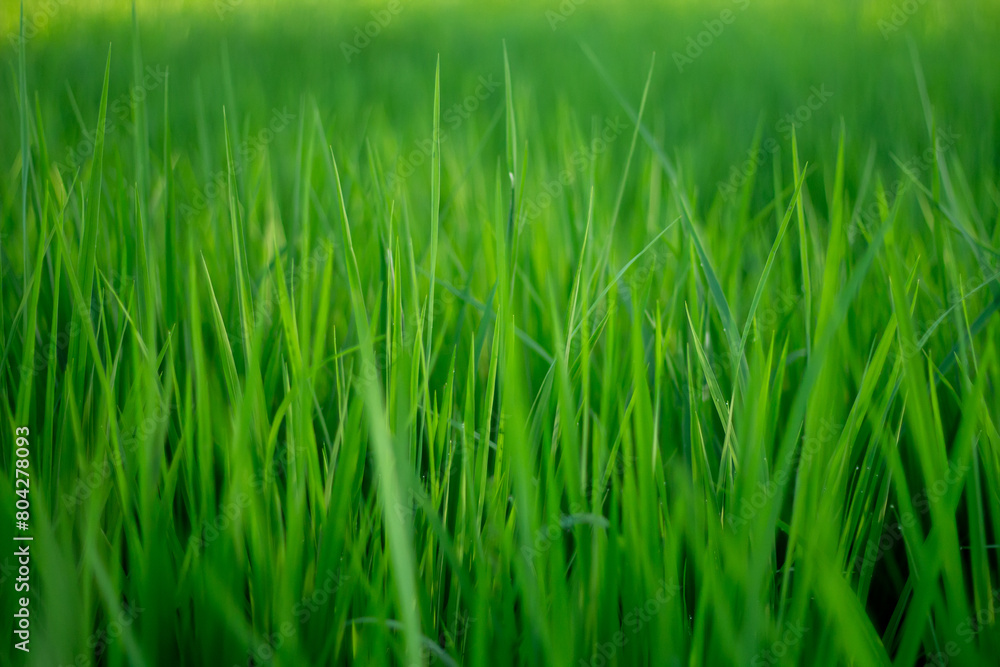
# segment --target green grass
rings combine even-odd
[[[851,2],[810,10],[782,0],[704,5],[654,1],[615,11],[585,2],[550,29],[557,3],[407,4],[349,62],[343,47],[386,3],[347,10],[246,4],[91,9],[60,3],[37,35],[0,42],[0,424],[0,523],[15,535],[15,427],[30,428],[31,653],[15,650],[16,547],[3,548],[0,665],[748,665],[994,665],[1000,652],[1000,345],[1000,80],[995,77],[1000,11],[985,2],[921,3],[898,31],[882,33],[892,2]],[[727,8],[734,16],[688,64],[675,57]],[[0,26],[19,32],[18,8],[5,6]]]

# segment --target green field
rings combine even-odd
[[[786,0],[470,2],[389,0],[353,6],[237,0],[110,2],[11,0],[0,9],[0,533],[0,666],[554,665],[563,667],[782,665],[998,665],[1000,642],[1000,9],[996,1],[860,0],[816,4]]]

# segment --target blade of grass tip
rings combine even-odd
[[[933,121],[931,105],[921,64],[920,63],[919,54],[914,40],[908,36],[907,43],[910,54],[917,86],[928,134],[933,136]]]
[[[956,468],[957,478],[954,483],[941,476],[949,484],[940,502],[930,504],[931,524],[925,542],[922,531],[916,535],[905,536],[908,548],[914,551],[913,560],[920,568],[911,568],[910,579],[916,579],[914,586],[914,597],[903,623],[898,658],[911,663],[916,657],[926,636],[929,616],[936,612],[931,607],[941,607],[942,598],[947,601],[950,615],[954,618],[966,618],[970,616],[966,571],[957,532],[955,516],[958,511],[962,493],[967,489],[966,478],[977,443],[974,432],[978,424],[990,425],[987,412],[976,410],[975,406],[980,403],[989,374],[981,374],[973,380],[963,373],[963,396],[960,402],[960,421],[951,446],[951,459],[946,466],[950,472]],[[940,421],[935,391],[930,394],[932,415],[936,421]],[[933,372],[933,363],[928,359],[927,367],[929,372]],[[932,485],[927,478],[927,489]],[[896,459],[897,468],[902,464]]]
[[[35,268],[29,286],[29,291],[26,295],[27,301],[27,307],[25,320],[26,332],[24,347],[22,353],[22,359],[29,361],[28,369],[34,369],[35,348],[37,335],[37,315],[42,281],[43,259],[48,243],[39,241],[36,253]],[[29,407],[34,385],[34,372],[22,373],[17,401],[17,423],[27,423]]]
[[[100,211],[102,188],[103,155],[104,151],[108,90],[110,73],[111,51],[109,47],[104,78],[93,152],[94,160],[90,177],[88,204],[89,208],[84,232],[83,255],[80,270],[82,281],[82,293],[85,301],[89,303],[92,294],[96,260],[97,238],[100,219]]]
[[[384,508],[383,516],[388,536],[391,562],[395,571],[394,583],[396,588],[398,608],[403,620],[407,661],[411,664],[422,664],[421,651],[420,611],[417,603],[416,569],[408,529],[402,524],[402,517],[396,510],[400,505],[400,477],[396,471],[396,462],[378,384],[378,378],[362,384],[362,396],[368,416],[371,443],[374,447],[379,474],[379,486]],[[335,155],[331,147],[333,173],[339,201],[345,266],[348,276],[350,295],[358,333],[363,364],[371,368],[376,367],[375,356],[357,261],[352,241],[344,194]]]
[[[504,336],[501,353],[502,363],[500,388],[504,391],[500,398],[499,425],[497,430],[498,444],[504,453],[509,490],[497,498],[500,503],[504,497],[511,497],[514,522],[511,527],[513,546],[521,546],[520,557],[515,556],[512,563],[514,576],[533,637],[539,647],[543,664],[553,664],[555,654],[551,626],[547,621],[544,598],[544,582],[539,569],[522,548],[535,543],[534,537],[539,529],[539,498],[532,484],[533,455],[529,443],[529,431],[527,413],[523,398],[529,394],[526,387],[522,386],[520,346],[515,345],[513,315],[508,315],[511,321],[498,327],[498,332]]]
[[[90,190],[86,204],[88,208],[83,234],[82,257],[79,267],[82,300],[80,306],[73,318],[89,317],[96,264],[96,258],[101,202],[103,162],[111,55],[111,49],[109,45],[97,124],[89,186]],[[71,335],[77,339],[70,344],[77,352],[79,361],[74,378],[77,385],[82,386],[85,363],[86,345],[75,330]]]
[[[223,107],[223,121],[226,144],[227,167],[228,204],[233,247],[236,287],[240,320],[241,339],[244,353],[244,359],[249,360],[251,355],[251,338],[253,331],[253,305],[249,287],[250,282],[245,241],[245,229],[237,201],[236,167],[234,161],[226,109]]]
[[[759,170],[759,166],[754,165],[749,176],[747,176],[742,185],[739,200],[739,206],[737,212],[737,220],[744,221],[748,219],[752,200]],[[762,110],[753,137],[749,155],[757,155],[763,138],[763,132],[765,115]],[[772,162],[777,165],[780,161],[776,159]],[[781,192],[776,189],[776,193]]]
[[[220,47],[220,62],[222,73],[222,89],[224,104],[224,108],[228,114],[228,118],[224,115],[224,128],[234,134],[239,134],[241,117],[240,108],[237,106],[233,73],[231,66],[228,40],[224,39]],[[237,171],[242,191],[246,192],[247,163],[249,155],[241,150],[236,156]],[[231,128],[228,121],[231,117],[232,121]]]
[[[601,264],[598,268],[599,274],[603,275],[609,260],[617,221],[624,195],[631,163],[633,157],[650,88],[655,65],[655,52],[652,56],[637,116],[638,120],[635,124],[629,149],[623,170],[613,210],[611,215],[608,236]]]
[[[805,172],[796,172],[797,181],[794,193],[780,225],[778,233],[770,251],[753,297],[743,329],[738,350],[739,356],[743,355],[754,317],[772,268],[774,261],[791,219],[795,201],[799,196],[805,177]]]
[[[494,413],[496,389],[498,382],[497,378],[500,356],[500,323],[494,317],[492,331],[492,337],[484,399],[482,405],[482,415],[480,421],[482,428],[481,440],[484,444],[481,448],[481,464],[479,472],[479,499],[476,511],[476,527],[482,526],[487,492],[489,453],[489,445]],[[502,450],[498,444],[496,458],[496,470],[503,463]]]
[[[589,397],[589,359],[587,323],[587,316],[581,312],[580,355],[580,371],[582,378],[581,384],[583,405],[577,413],[577,421],[583,423],[583,432],[580,439],[580,491],[585,495],[587,491],[587,438],[589,434],[590,416],[586,408]],[[587,243],[590,239],[590,229],[594,221],[594,186],[591,182],[590,191],[590,202],[587,206],[587,225],[583,232],[583,243],[581,247],[576,276],[573,281],[573,296],[570,301],[569,316],[569,323],[566,328],[566,365],[570,364],[570,350],[573,340],[574,320],[580,297],[580,287],[583,276],[583,268],[587,262]],[[584,287],[583,303],[582,310],[586,310],[588,289]]]
[[[1000,296],[998,296],[983,310],[979,314],[974,322],[968,328],[968,336],[973,337],[979,333],[987,324],[994,313],[1000,310]],[[939,383],[943,377],[947,375],[958,359],[958,355],[960,348],[960,342],[956,342],[939,366],[939,372],[936,376],[935,381],[935,386]]]
[[[980,468],[978,445],[979,437],[977,434],[972,446],[972,464],[971,479],[966,488],[966,505],[969,516],[970,532],[970,558],[972,565],[973,599],[977,610],[993,606],[991,576],[987,551],[987,537],[984,512],[988,502],[984,494]]]
[[[895,221],[901,202],[897,199],[892,210],[883,222],[838,296],[837,301],[825,330],[821,331],[815,347],[816,353],[808,359],[806,367],[789,409],[786,427],[774,460],[779,469],[791,469],[793,461],[796,440],[798,440],[808,403],[815,385],[825,364],[828,349],[860,288],[861,284],[882,246],[886,234]],[[778,522],[788,484],[796,476],[790,475],[782,482],[778,483],[774,496],[774,503],[767,515],[767,521],[759,525],[757,539],[762,541],[773,535]],[[778,616],[783,617],[785,598]],[[758,558],[767,558],[768,555],[761,553]],[[784,573],[787,580],[788,569]]]
[[[242,398],[242,390],[237,373],[235,362],[230,343],[230,337],[227,332],[224,317],[219,305],[207,263],[202,253],[200,257],[208,294],[212,305],[210,314],[215,327],[219,344],[220,362],[230,402],[234,405],[239,405]],[[290,346],[293,362],[297,362],[297,358],[294,353],[299,349],[293,345],[297,341],[292,340]]]
[[[860,223],[862,215],[862,207],[866,200],[869,188],[871,184],[874,171],[877,152],[877,146],[873,139],[865,163],[860,181],[856,191],[855,200],[855,204],[847,221],[848,223],[847,236],[849,245],[852,245],[857,235],[857,227]]]
[[[11,334],[5,338],[1,356],[0,357],[0,377],[8,370],[8,368],[15,360],[11,359],[10,354],[11,347],[15,340],[13,333],[17,328],[19,322],[25,315],[28,305],[29,292],[25,291],[22,295],[17,309],[12,316],[9,328]]]
[[[119,497],[123,507],[131,507],[128,498],[129,487],[126,482],[119,443],[117,426],[114,419],[117,413],[115,402],[115,394],[101,359],[100,348],[87,308],[79,282],[73,274],[72,268],[68,266],[66,274],[75,302],[75,312],[83,312],[80,339],[83,345],[87,346],[93,356],[93,363],[88,365],[93,369],[103,395],[109,423],[109,452],[112,456],[118,484]],[[64,249],[68,247],[61,225],[56,225],[57,238]],[[126,529],[133,529],[134,516],[127,512]],[[82,356],[78,356],[76,360],[78,365],[76,369],[78,377],[82,377]],[[83,384],[79,380],[77,384]]]
[[[950,180],[947,163],[939,147],[931,103],[928,93],[926,82],[916,45],[912,37],[908,36],[907,40],[927,130],[933,149],[933,162],[931,171],[933,191],[930,195],[936,208],[947,217],[952,224],[972,247],[982,265],[983,261],[979,256],[975,240],[970,231],[957,219],[958,201]],[[942,183],[954,213],[941,206],[939,194]],[[993,289],[994,296],[1000,298],[1000,290]]]
[[[679,219],[674,219],[655,235],[646,246],[627,262],[608,283],[604,289],[596,296],[590,308],[585,311],[586,315],[573,327],[568,336],[568,340],[572,340],[601,304],[602,299],[609,294],[613,297],[615,293],[614,288],[633,265],[665,234],[677,223]],[[526,335],[521,335],[520,329],[515,329],[515,332],[528,348],[539,353],[549,366],[544,380],[548,382],[555,372],[557,360],[546,354]],[[614,321],[610,315],[617,307],[609,302],[608,313],[604,319]],[[606,409],[601,412],[606,413]]]
[[[509,172],[510,184],[511,194],[510,192],[508,219],[506,233],[506,244],[514,249],[511,259],[511,267],[516,266],[516,252],[519,241],[521,229],[519,225],[515,230],[515,221],[519,213],[516,209],[516,195],[520,190],[516,187],[513,172]],[[523,168],[521,188],[523,188],[527,170]],[[513,289],[513,280],[511,287]]]
[[[707,253],[694,226],[694,211],[686,194],[681,185],[677,171],[653,134],[646,128],[596,56],[587,46],[581,43],[580,46],[626,113],[639,128],[646,142],[667,172],[681,205],[681,217],[682,223],[696,250],[712,296],[712,302],[719,314],[730,349],[731,360],[740,368],[739,381],[744,382],[749,376],[749,368],[745,359],[736,359],[735,354],[739,343],[737,327],[727,300]]]
[[[506,40],[503,40],[504,67],[505,79],[506,125],[506,152],[508,171],[514,175],[513,179],[516,183],[517,171],[517,152],[516,141],[517,143],[516,126],[513,105],[511,78],[508,54]]]
[[[595,200],[595,189],[592,183],[590,190],[586,224],[575,277],[573,284],[568,314],[567,335],[565,346],[565,360],[568,365],[570,361],[571,343],[573,339],[571,333],[574,329],[574,322],[580,296],[581,283],[590,233],[593,221]]]
[[[816,603],[822,602],[830,615],[829,621],[834,629],[833,634],[841,645],[841,654],[858,659],[859,664],[889,667],[893,664],[880,638],[855,593],[844,578],[837,573],[832,576],[824,576],[816,577]],[[811,553],[810,558],[821,562],[824,558],[829,558],[829,554]]]
[[[924,483],[929,486],[943,478],[943,471],[948,469],[948,455],[937,411],[937,394],[930,380],[934,375],[925,372],[924,358],[920,355],[908,355],[903,356],[903,387],[906,391],[908,403],[912,402],[912,409],[907,411],[907,421],[912,437],[912,445],[917,469],[921,472]],[[939,566],[942,577],[941,587],[948,607],[957,613],[966,613],[962,568],[958,546],[958,535],[953,513],[948,513],[940,503],[932,503],[929,512],[932,530],[936,531],[939,541],[935,549],[936,557],[920,563],[921,568],[917,575],[923,582],[917,589],[917,600],[914,604],[914,610],[923,608],[919,615],[926,616],[930,599],[939,595],[939,584],[935,582],[932,593],[928,582],[936,581]],[[907,304],[899,259],[891,252],[889,256],[890,294],[897,320],[900,347],[906,342],[916,340],[913,324]],[[908,620],[904,627],[901,655],[914,659],[917,647],[917,627]],[[927,358],[927,366],[933,367],[933,363]],[[908,535],[908,544],[912,544],[912,535]]]
[[[757,311],[760,301],[772,269],[780,247],[792,218],[792,213],[806,178],[806,171],[810,167],[807,162],[802,171],[795,171],[795,189],[783,216],[773,243],[769,252],[752,298],[746,319],[743,324],[743,332],[740,336],[740,345],[737,351],[737,357],[743,357]],[[733,386],[733,400],[736,398],[736,387]]]
[[[449,197],[442,208],[441,219],[447,220],[453,206],[461,201],[462,187],[470,175],[477,171],[479,159],[490,144],[493,133],[505,111],[505,106],[498,106],[487,127],[482,133],[480,140],[472,154],[467,167],[460,178],[456,181]]]
[[[845,145],[845,130],[842,122],[838,148],[834,183],[830,208],[830,232],[826,255],[824,262],[823,282],[820,297],[817,330],[822,332],[833,308],[840,285],[840,274],[844,245],[844,236],[842,232],[844,207],[843,200],[845,161],[844,149]]]
[[[146,102],[147,96],[134,94],[130,98],[133,121],[135,125],[133,136],[136,186],[142,196],[138,200],[140,207],[144,209],[148,191],[147,180],[147,172],[150,162],[149,158]],[[142,87],[143,73],[143,64],[139,28],[137,16],[136,1],[132,0],[132,48],[133,80],[134,90],[138,90]]]
[[[318,251],[317,236],[313,229],[313,214],[310,206],[313,189],[313,177],[316,145],[312,134],[314,126],[307,122],[306,102],[303,98],[300,103],[298,140],[300,147],[296,153],[295,202],[299,209],[299,215],[294,219],[301,224],[301,236],[298,248],[302,261],[308,264],[309,258],[313,258],[314,248]],[[308,355],[311,346],[312,326],[312,318],[315,311],[313,294],[314,282],[311,277],[293,281],[292,289],[293,297],[297,296],[299,311],[298,320],[300,324],[303,338],[302,346]],[[296,283],[299,288],[299,293],[295,294]],[[305,150],[301,150],[301,143],[305,143]]]
[[[172,159],[172,148],[170,128],[169,99],[169,68],[165,71],[164,82],[163,139],[164,206],[165,289],[164,296],[165,325],[171,327],[177,320],[177,278],[178,272],[176,263],[177,251],[177,244],[175,228],[174,175]]]
[[[56,359],[60,323],[59,312],[59,306],[61,297],[62,253],[62,245],[57,243],[52,258],[52,274],[51,310],[52,314],[49,335],[49,358]],[[57,422],[55,418],[45,419],[44,432],[42,441],[53,454],[49,473],[52,474],[52,469],[59,470],[60,466],[62,453],[54,444],[54,434]],[[56,377],[57,371],[61,374],[62,370],[57,368],[57,364],[48,364],[45,388],[45,415],[56,415],[54,410],[56,389]]]
[[[437,471],[436,458],[433,454],[433,434],[437,424],[431,396],[430,379],[435,361],[433,331],[435,309],[435,295],[436,273],[439,238],[440,208],[440,55],[438,55],[435,72],[435,82],[433,107],[431,163],[431,228],[430,251],[429,284],[427,310],[426,342],[423,346],[424,355],[422,381],[422,388],[425,418],[422,422],[422,427],[426,432],[427,441],[431,446],[431,454],[428,459],[431,479],[436,479]],[[419,469],[420,463],[418,458],[415,464]],[[404,488],[409,488],[409,484],[404,483]]]
[[[24,24],[24,2],[21,0],[20,7],[18,52],[18,71],[20,126],[22,194],[21,209],[23,252],[23,293],[27,293],[29,276],[28,262],[29,263],[27,214],[28,188],[28,179],[30,160],[30,151],[28,143],[28,110],[26,77]],[[105,80],[105,92],[107,88],[107,74]]]
[[[616,273],[601,292],[594,298],[593,303],[586,312],[586,316],[574,326],[567,339],[572,340],[580,330],[586,320],[593,315],[601,304],[601,300],[610,293],[633,265],[648,251],[678,222],[679,218],[670,222],[661,230],[634,256]],[[550,367],[548,372],[553,373],[555,360],[549,359]],[[609,304],[608,313],[614,312]]]
[[[135,218],[138,274],[137,281],[139,289],[139,316],[141,320],[140,330],[142,339],[148,347],[145,351],[148,360],[148,356],[156,347],[156,334],[155,319],[157,294],[154,290],[149,263],[150,256],[148,243],[146,238],[148,231],[144,222],[143,209],[140,203],[141,194],[137,184],[133,188],[135,203]]]
[[[433,653],[444,666],[448,667],[459,667],[454,660],[447,652],[431,639],[425,636],[421,635],[420,640],[423,646],[427,649],[428,653]],[[348,620],[347,624],[351,625],[374,624],[381,624],[392,630],[402,631],[406,630],[405,625],[391,619],[382,619],[371,617],[361,617]]]
[[[798,196],[793,198],[796,207],[797,223],[799,235],[799,249],[805,312],[805,347],[807,358],[811,353],[812,348],[811,341],[812,299],[807,231],[802,199],[801,189]],[[792,149],[793,169],[794,173],[800,173],[796,131],[792,127]]]
[[[494,318],[494,303],[497,287],[496,281],[491,288],[483,308],[483,315],[477,328],[474,340],[473,356],[477,364],[481,356],[485,339],[490,332],[490,328]]]
[[[506,331],[508,326],[514,326],[513,317],[508,321],[507,315],[513,296],[514,275],[510,262],[510,251],[504,226],[503,206],[502,169],[497,169],[495,177],[495,210],[493,218],[495,245],[495,262],[498,282],[500,286],[494,325],[494,346],[499,358],[498,373],[495,379],[495,399],[497,407],[493,421],[485,422],[483,427],[487,430],[484,438],[489,441],[491,434],[495,432],[498,445],[505,442],[501,435],[501,421],[504,417],[503,407],[506,397],[504,363],[510,350],[506,343],[507,338]],[[500,469],[500,460],[506,460],[506,451],[498,447],[497,469]],[[505,458],[501,459],[501,452]]]
[[[513,291],[516,278],[516,263],[521,228],[515,229],[515,220],[520,219],[521,209],[525,204],[523,198],[515,214],[516,193],[525,191],[528,151],[524,152],[521,159],[521,170],[517,169],[517,144],[516,121],[514,111],[512,82],[506,45],[504,40],[505,90],[506,131],[508,167],[511,187],[510,209],[508,213],[507,226],[504,232],[506,265],[504,265],[509,282],[507,304],[513,299]],[[501,200],[498,188],[498,207]],[[499,187],[500,173],[497,177]],[[499,215],[496,222],[500,222]],[[520,181],[516,178],[520,175]]]
[[[104,563],[95,545],[91,542],[87,546],[84,556],[86,567],[93,577],[102,601],[105,606],[108,617],[115,618],[125,618],[125,613],[121,607],[120,595],[110,575],[107,571]],[[121,638],[129,663],[138,667],[144,667],[148,664],[136,640],[136,631],[130,628],[131,623],[118,623],[122,627]]]
[[[805,172],[796,172],[796,183],[794,193],[785,213],[754,293],[743,329],[737,353],[737,359],[743,357],[747,340],[754,320],[755,314],[761,298],[779,248],[783,239],[792,216],[795,205],[805,178]],[[726,421],[725,441],[723,447],[723,452],[729,452],[734,466],[738,466],[738,461],[730,448],[733,435],[733,419],[736,401],[738,383],[733,383]],[[722,484],[724,477],[720,474],[717,483]]]
[[[435,74],[435,83],[433,109],[433,125],[431,167],[431,231],[430,264],[429,297],[426,354],[425,395],[427,391],[427,376],[431,375],[430,360],[433,346],[434,302],[439,235],[440,193],[440,59],[438,55]]]
[[[687,316],[691,334],[691,340],[694,344],[699,364],[702,368],[707,383],[709,387],[711,397],[718,413],[720,421],[726,419],[727,411],[727,406],[715,373],[700,342],[701,337],[696,329],[689,312],[685,303],[685,312]]]

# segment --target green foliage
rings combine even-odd
[[[1000,253],[998,9],[983,3],[853,3],[811,11],[787,2],[653,3],[613,12],[594,3],[460,6],[380,4],[354,10],[261,8],[226,0],[198,9],[138,7],[119,16],[55,3],[52,17],[0,46],[0,289],[1,524],[15,526],[14,427],[31,428],[32,653],[0,648],[3,664],[56,665],[778,665],[994,665],[1000,652],[1000,421]],[[4,636],[13,637],[15,558],[0,555]]]

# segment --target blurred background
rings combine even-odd
[[[744,312],[775,232],[759,221],[780,216],[790,193],[792,135],[810,165],[807,207],[817,259],[822,256],[839,139],[844,136],[844,192],[867,208],[879,181],[891,193],[906,169],[920,183],[934,182],[933,144],[948,164],[955,189],[978,237],[996,243],[995,213],[999,207],[1000,2],[996,0],[841,0],[834,2],[763,0],[604,2],[599,0],[481,1],[379,0],[365,3],[235,0],[174,1],[6,0],[0,6],[0,170],[0,220],[10,221],[0,242],[4,273],[24,274],[20,248],[37,248],[46,231],[21,215],[22,201],[57,206],[82,237],[85,182],[105,189],[98,266],[132,275],[143,246],[120,232],[146,221],[150,248],[171,237],[175,219],[213,272],[224,313],[237,313],[226,189],[226,136],[231,137],[239,202],[246,209],[248,262],[257,277],[267,273],[276,247],[298,248],[303,218],[317,217],[316,230],[336,228],[338,205],[323,150],[330,145],[341,169],[368,286],[382,279],[378,171],[409,183],[391,203],[420,214],[398,216],[414,238],[414,291],[430,233],[430,149],[433,121],[435,68],[440,61],[442,150],[440,277],[487,301],[496,287],[485,242],[506,209],[504,52],[508,53],[523,202],[538,202],[554,182],[573,182],[546,212],[556,224],[535,226],[521,263],[544,278],[524,281],[568,294],[586,214],[585,173],[593,164],[598,231],[607,229],[622,185],[621,223],[608,234],[621,251],[609,266],[623,266],[676,211],[659,210],[677,206],[675,187],[687,193],[736,313]],[[644,145],[629,178],[622,180],[634,126],[625,107],[638,108],[651,71],[643,121],[682,174],[670,187]],[[877,577],[870,613],[879,632],[891,623],[901,582]],[[183,250],[157,258],[166,297],[198,291],[199,274],[175,281]],[[92,177],[95,134],[106,66],[110,68],[104,157],[98,179]],[[556,341],[554,318],[531,306],[519,323],[539,340]],[[689,270],[666,253],[646,266],[674,291]],[[433,331],[460,349],[472,325],[456,317]],[[184,584],[183,595],[201,595],[201,580],[187,578],[183,566],[150,586]],[[855,327],[866,335],[882,331],[892,303],[884,302]],[[352,330],[342,280],[336,293],[338,333]],[[32,178],[22,182],[22,136],[31,138]],[[4,282],[5,312],[16,313],[22,298]],[[746,201],[727,207],[751,174],[757,175]],[[230,588],[243,596],[245,571],[232,570]],[[539,383],[550,365],[532,357],[528,361]],[[791,260],[782,262],[784,284],[797,286]],[[445,384],[448,368],[439,361],[430,386]],[[63,485],[70,489],[77,473],[67,455]],[[181,525],[171,544],[179,555],[189,527]],[[220,548],[217,561],[229,568],[237,552]],[[906,231],[931,235],[916,215]],[[166,307],[163,325],[185,320]],[[207,344],[220,360],[225,337]],[[203,515],[214,505],[191,493]],[[914,256],[933,245],[911,245]],[[846,383],[826,388],[844,394]]]
[[[444,148],[445,188],[479,159],[492,170],[503,143],[503,42],[509,51],[520,125],[553,145],[527,147],[528,163],[543,171],[560,169],[549,161],[550,149],[575,133],[590,137],[594,126],[621,115],[623,109],[583,50],[589,48],[633,107],[637,107],[653,54],[656,60],[646,119],[696,188],[698,205],[706,205],[749,160],[763,169],[756,189],[767,202],[772,161],[788,154],[793,124],[805,154],[833,154],[842,120],[847,131],[847,174],[863,174],[867,163],[895,172],[893,157],[905,162],[932,145],[924,105],[929,103],[937,125],[953,138],[948,146],[975,177],[995,181],[1000,80],[996,73],[1000,27],[1000,3],[979,1],[854,0],[832,3],[748,0],[607,3],[596,0],[467,3],[415,0],[362,3],[264,2],[255,0],[141,1],[134,4],[145,83],[134,72],[133,5],[127,1],[34,0],[24,3],[27,93],[42,125],[52,161],[86,155],[87,132],[94,133],[106,57],[111,49],[109,132],[135,134],[128,108],[130,95],[147,95],[148,134],[154,147],[163,133],[164,72],[169,71],[171,133],[179,154],[203,156],[203,163],[177,165],[194,189],[219,168],[224,105],[234,132],[254,136],[283,108],[296,115],[314,98],[337,148],[357,156],[376,132],[385,162],[396,160],[430,132],[435,58],[440,55],[444,138],[470,132],[483,148],[479,156],[456,154],[466,137]],[[0,14],[0,155],[8,168],[19,150],[17,67],[18,2],[6,1]],[[287,132],[267,143],[278,179],[284,155],[291,159],[295,132]],[[127,167],[131,142],[114,142]],[[765,152],[747,155],[757,131]],[[926,81],[926,100],[921,99],[916,62]],[[627,141],[611,148],[624,154]],[[413,177],[428,180],[427,168]]]

